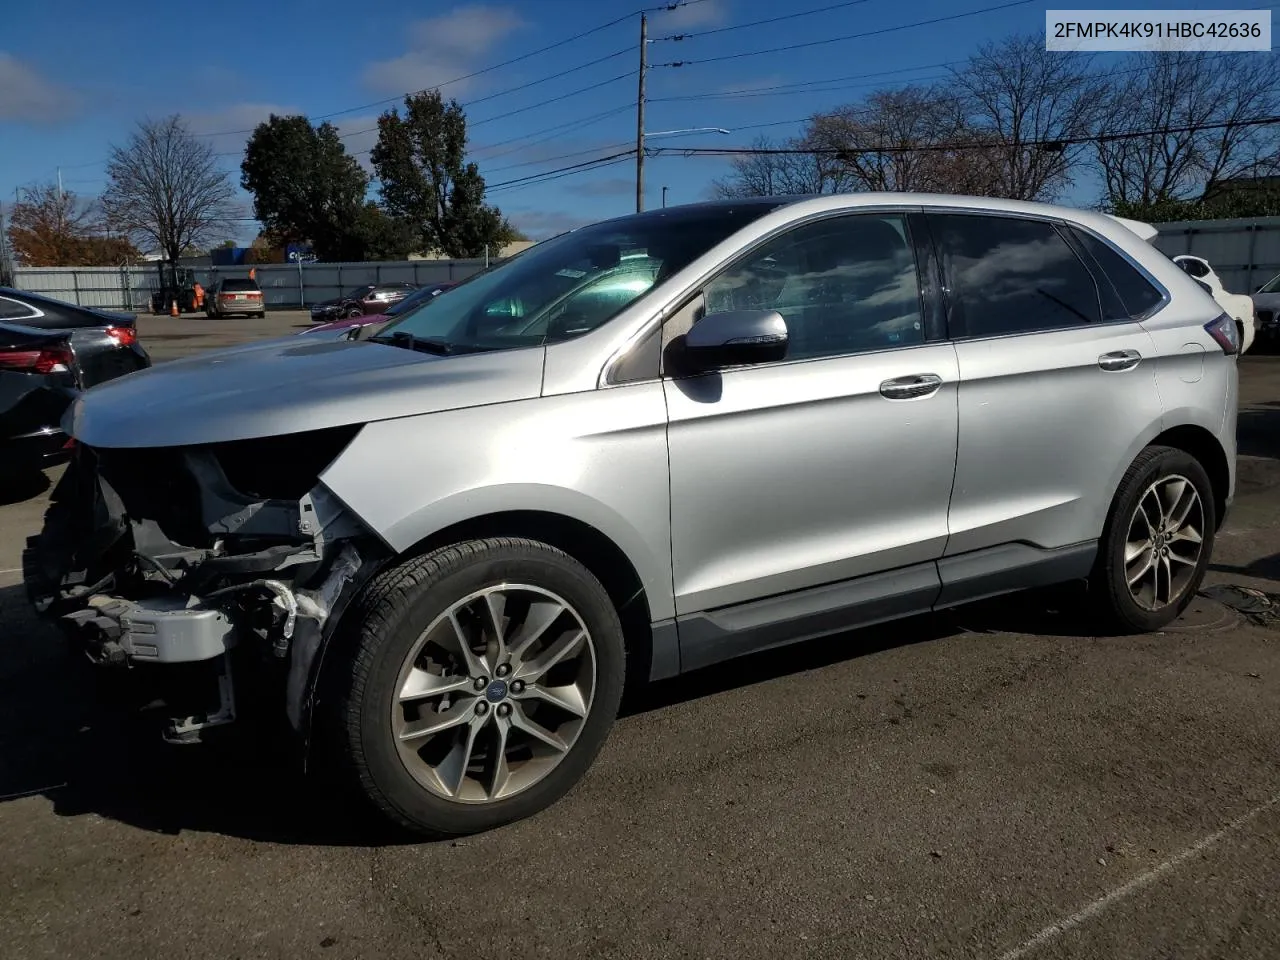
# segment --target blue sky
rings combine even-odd
[[[435,84],[468,106],[473,154],[491,186],[629,148],[635,140],[635,74],[637,62],[638,16],[515,64],[462,80],[452,81],[662,0],[487,0],[483,3],[315,0],[195,8],[188,14],[169,0],[63,0],[9,4],[0,41],[0,199],[11,204],[15,186],[52,179],[61,166],[66,187],[88,197],[103,188],[103,159],[139,118],[180,112],[221,154],[236,183],[246,130],[272,113],[334,114],[350,150],[365,158],[372,141],[379,100]],[[652,145],[739,145],[765,133],[781,139],[799,132],[805,116],[856,98],[874,88],[943,76],[937,64],[962,59],[983,42],[1026,30],[1043,33],[1046,8],[1171,8],[1178,3],[1029,3],[997,12],[792,51],[649,71],[648,131],[710,126],[732,131],[656,139]],[[716,57],[885,28],[995,6],[1003,0],[864,0],[814,15],[673,41],[660,38],[712,30],[838,4],[838,0],[695,0],[675,11],[650,14],[651,63]],[[496,187],[489,198],[535,237],[634,209],[634,159],[544,183]],[[671,204],[704,198],[711,180],[728,170],[722,158],[663,156],[646,161],[647,205],[658,206],[664,184]],[[780,93],[760,89],[839,77],[820,93],[806,88]],[[541,83],[548,76],[600,58],[604,61]],[[1197,9],[1255,5],[1199,0]],[[548,104],[542,102],[596,84],[600,87]]]

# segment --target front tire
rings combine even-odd
[[[1124,633],[1152,632],[1163,628],[1179,616],[1195,596],[1208,568],[1217,522],[1212,486],[1202,465],[1193,456],[1175,448],[1156,446],[1145,448],[1126,473],[1115,496],[1099,550],[1098,562],[1089,586],[1108,625]]]
[[[615,718],[623,689],[625,657],[622,630],[615,607],[599,581],[575,559],[545,544],[522,539],[494,538],[455,544],[407,562],[376,577],[347,618],[344,650],[332,678],[338,687],[333,726],[338,764],[375,807],[395,824],[419,835],[436,838],[472,834],[535,814],[557,801],[577,783],[595,758]]]

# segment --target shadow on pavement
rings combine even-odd
[[[33,616],[21,586],[0,587],[0,630],[6,653],[0,664],[0,802],[33,795],[47,796],[59,816],[94,814],[157,833],[175,834],[188,829],[274,843],[379,846],[415,841],[381,827],[378,818],[303,772],[292,736],[245,723],[231,726],[226,739],[188,748],[164,745],[156,723],[126,709],[113,678],[71,650],[55,627]],[[988,601],[955,611],[903,621],[764,652],[645,689],[624,704],[624,714],[633,714],[904,645],[941,639],[963,632],[1009,632],[1089,636],[1089,626],[1064,612],[1073,608],[1071,587]]]
[[[39,469],[8,475],[0,474],[0,506],[19,503],[33,499],[44,493],[50,488],[51,482],[45,473]]]
[[[1276,581],[1280,583],[1280,553],[1260,558],[1244,566],[1237,566],[1213,562],[1209,563],[1209,569],[1214,571]]]
[[[1280,405],[1271,403],[1241,409],[1238,414],[1237,431],[1237,448],[1240,455],[1280,459]]]

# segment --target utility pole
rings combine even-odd
[[[636,188],[636,212],[642,212],[644,208],[644,164],[645,142],[645,90],[647,67],[647,16],[642,13],[640,25],[640,57],[637,104]]]
[[[666,206],[666,199],[668,190],[668,186],[664,185],[661,189],[662,201],[662,207],[665,208]]]
[[[60,165],[57,169],[58,194],[59,202],[61,203],[63,199],[63,185]]]

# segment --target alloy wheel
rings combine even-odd
[[[415,642],[397,677],[390,725],[402,763],[419,784],[438,797],[461,803],[487,803],[507,799],[544,779],[572,749],[590,713],[597,677],[596,648],[581,616],[562,596],[532,585],[503,583],[472,593],[453,604],[427,627]]]
[[[1182,475],[1171,475],[1159,479],[1150,485],[1139,499],[1130,522],[1124,545],[1124,571],[1130,594],[1139,606],[1148,611],[1160,610],[1179,600],[1196,574],[1203,549],[1204,513],[1202,500],[1194,484]]]

